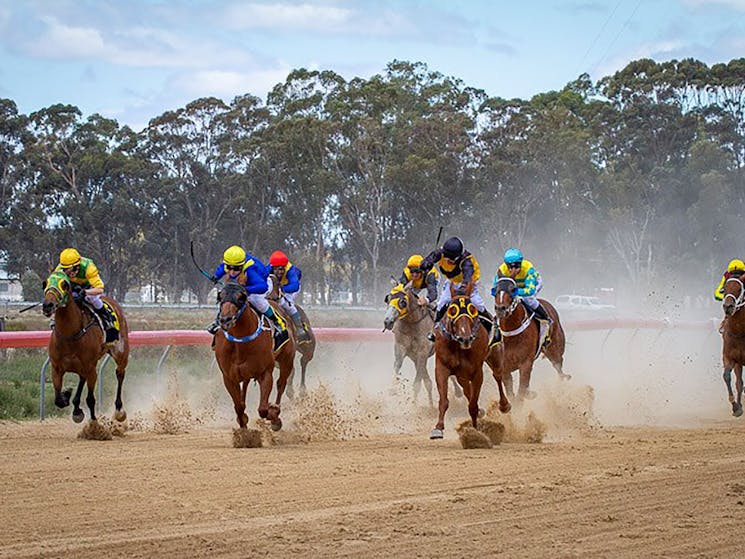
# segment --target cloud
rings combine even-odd
[[[233,29],[245,29],[258,28],[280,30],[312,29],[316,30],[343,29],[352,19],[354,15],[352,10],[340,7],[309,4],[269,3],[236,3],[227,7],[223,16],[226,26]]]
[[[663,41],[646,43],[636,46],[632,49],[619,54],[598,66],[596,71],[592,72],[593,77],[597,78],[611,75],[624,67],[630,62],[634,60],[649,58],[655,60],[660,61],[691,56],[689,52],[690,48],[687,44],[679,40],[669,40]]]
[[[68,25],[51,16],[41,18],[42,26],[37,36],[25,39],[16,45],[24,54],[38,58],[65,60],[98,60],[116,65],[147,68],[157,67],[174,68],[206,68],[218,64],[245,64],[254,61],[250,53],[205,39],[196,41],[181,33],[143,26],[107,31],[89,27]]]
[[[511,45],[507,43],[503,42],[488,42],[488,41],[484,43],[484,47],[489,50],[505,56],[515,56],[518,50]]]
[[[718,6],[733,9],[739,11],[745,11],[745,0],[684,0],[684,4],[698,8],[699,7]]]
[[[585,2],[573,2],[562,4],[559,8],[559,10],[567,13],[573,15],[604,13],[607,8],[603,3],[595,1],[587,1]]]
[[[264,98],[271,89],[277,84],[284,81],[292,68],[282,65],[278,67],[256,69],[244,72],[228,70],[204,70],[180,74],[169,80],[168,88],[192,98],[214,96],[229,101],[236,96],[248,93]]]

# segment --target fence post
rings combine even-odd
[[[45,418],[45,393],[46,375],[46,371],[50,363],[50,359],[48,356],[42,366],[40,373],[40,398],[39,409],[40,421],[43,421]]]

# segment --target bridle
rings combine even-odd
[[[519,295],[511,296],[517,290],[517,284],[514,279],[507,277],[498,279],[495,289],[495,314],[500,318],[505,318],[511,315],[515,310],[521,301],[521,297]],[[499,310],[498,306],[502,301],[505,294],[509,294],[512,299],[510,303],[505,310]]]
[[[447,338],[458,343],[463,347],[469,347],[476,338],[479,332],[480,322],[477,318],[478,316],[478,310],[468,297],[462,296],[453,300],[448,306],[445,314],[449,321],[449,325],[452,326],[461,319],[466,318],[471,322],[470,333],[468,336],[464,337],[457,335],[447,326],[441,325],[441,329]]]
[[[734,307],[733,314],[745,305],[745,286],[742,281],[742,280],[736,277],[730,277],[725,281],[725,285],[730,282],[736,282],[739,286],[739,294],[736,296],[733,294],[728,293],[724,295],[723,300],[723,306],[726,306],[728,300],[733,298],[734,302]]]
[[[220,329],[227,340],[232,342],[241,343],[246,343],[252,341],[258,337],[263,330],[262,321],[257,315],[257,329],[252,333],[242,337],[237,337],[232,335],[228,331],[233,328],[244,312],[249,308],[248,301],[248,295],[244,286],[236,282],[228,282],[219,294],[220,304],[220,309],[218,317],[220,324]],[[222,303],[230,303],[239,308],[237,312],[228,318],[224,317],[222,311]],[[239,298],[243,301],[239,304]]]

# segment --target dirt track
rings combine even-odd
[[[729,421],[698,429],[627,428],[609,430],[563,442],[533,444],[507,443],[489,450],[463,450],[451,431],[444,441],[432,442],[420,435],[378,435],[366,440],[288,444],[259,449],[232,449],[229,428],[202,428],[180,436],[137,432],[106,442],[77,440],[78,427],[65,419],[43,423],[0,423],[0,491],[2,495],[0,557],[265,557],[307,556],[426,557],[735,557],[742,556],[745,519],[745,449],[742,424]]]

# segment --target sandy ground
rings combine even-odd
[[[272,447],[233,449],[231,406],[214,366],[194,364],[192,372],[175,362],[168,386],[134,378],[124,385],[131,430],[106,442],[78,439],[80,428],[68,419],[0,424],[0,557],[359,557],[743,557],[745,517],[745,420],[730,417],[719,366],[717,337],[671,334],[587,335],[569,340],[567,369],[575,378],[561,384],[545,362],[538,363],[533,380],[539,398],[514,411],[506,442],[491,449],[463,449],[453,427],[467,416],[462,402],[451,402],[444,441],[428,440],[435,414],[423,398],[412,401],[409,365],[400,384],[390,384],[391,347],[329,346],[313,363],[308,397],[283,405],[286,432]],[[530,411],[537,417],[541,442],[525,442]],[[485,408],[495,393],[493,380],[487,379],[482,402]],[[249,417],[256,417],[255,394],[249,394]]]
[[[1,557],[259,557],[268,556],[467,557],[490,556],[519,557],[740,557],[743,549],[742,528],[745,522],[745,449],[742,424],[725,423],[694,429],[651,428],[647,427],[605,429],[563,442],[505,443],[490,450],[464,450],[452,432],[444,441],[430,441],[423,435],[377,435],[366,439],[285,444],[255,449],[232,449],[229,428],[198,428],[189,433],[172,435],[136,431],[106,442],[77,440],[78,427],[65,420],[42,423],[0,424]]]

